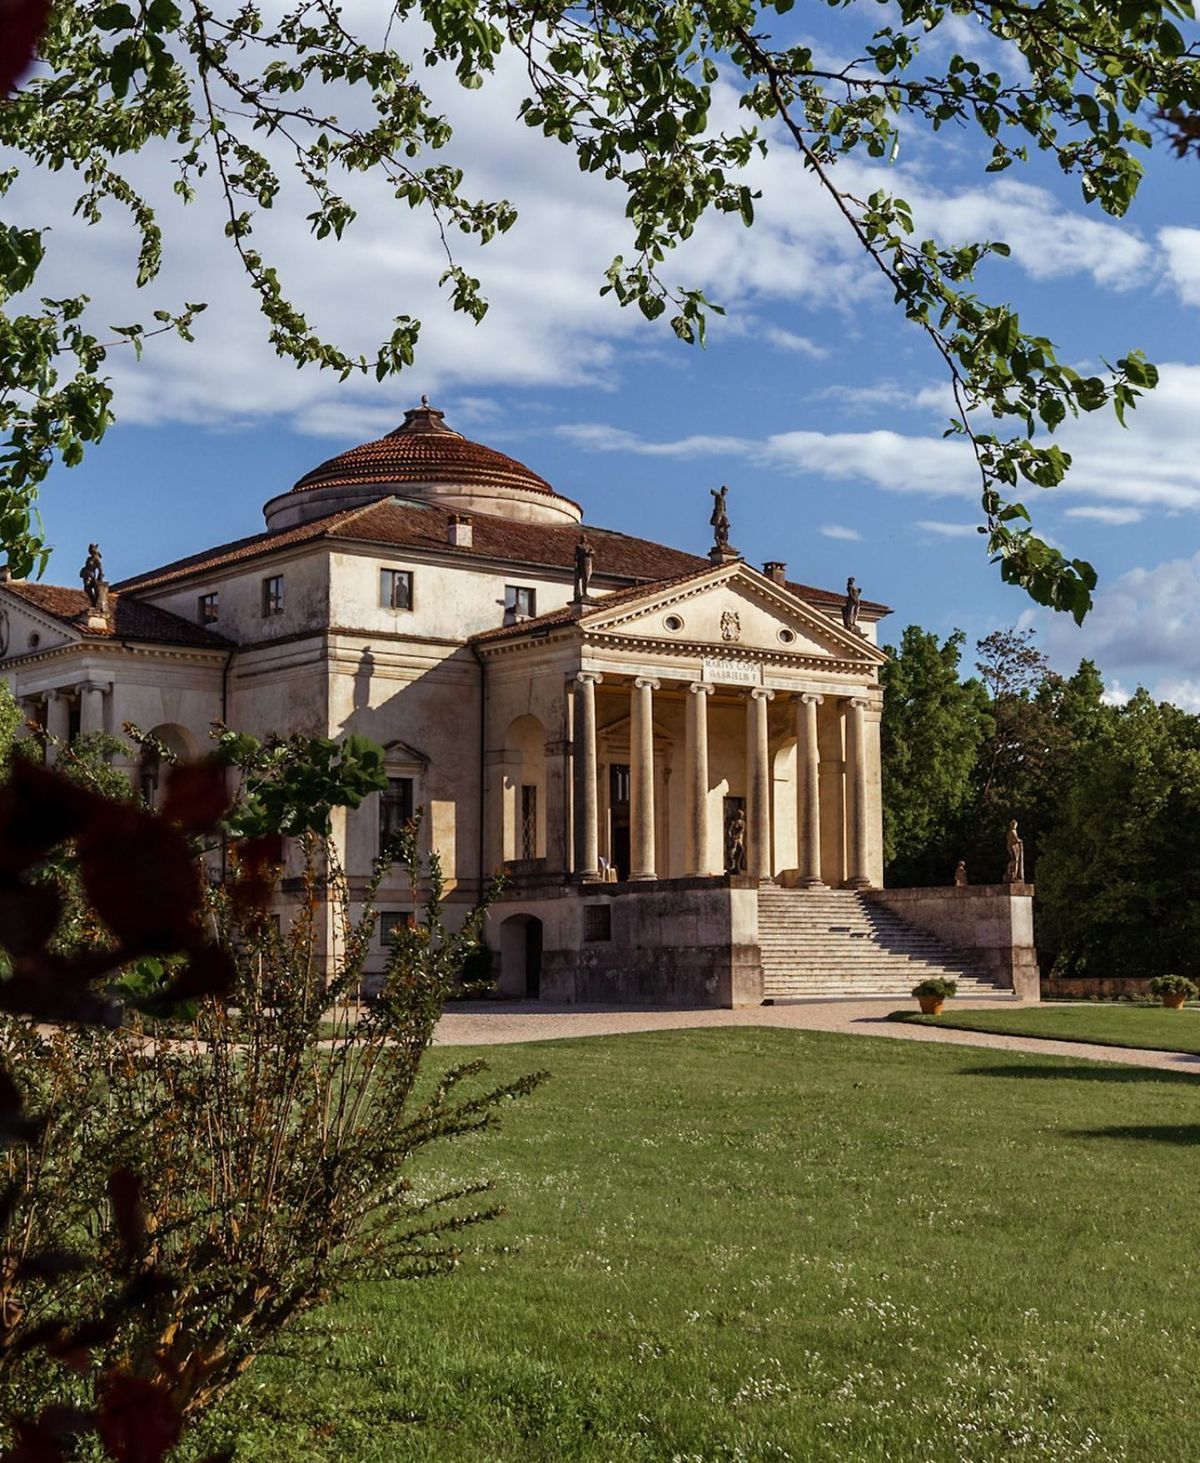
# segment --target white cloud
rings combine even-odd
[[[780,349],[805,355],[813,359],[826,359],[830,354],[828,350],[806,337],[776,326],[767,326],[762,333],[765,339]]]
[[[1123,526],[1141,521],[1144,516],[1143,511],[1135,507],[1119,507],[1084,505],[1067,508],[1064,516],[1070,519],[1094,521],[1109,526]]]
[[[1158,241],[1166,256],[1165,262],[1168,275],[1180,298],[1185,304],[1200,305],[1200,230],[1186,227],[1166,227],[1158,232]]]
[[[853,541],[861,541],[863,536],[858,530],[844,525],[836,524],[826,524],[821,527],[819,531],[825,537],[836,540]]]
[[[948,538],[976,536],[976,525],[935,520],[919,520],[916,526],[925,532]]]
[[[1079,628],[1060,615],[1051,619],[1046,628],[1047,649],[1058,664],[1072,665],[1084,656],[1095,660],[1106,673],[1122,673],[1118,685],[1129,680],[1150,686],[1154,694],[1165,700],[1187,695],[1189,685],[1200,684],[1200,552],[1189,558],[1175,559],[1149,568],[1135,567],[1112,582],[1100,584],[1094,608]]]

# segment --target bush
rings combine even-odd
[[[1183,994],[1186,999],[1194,999],[1199,992],[1195,983],[1187,977],[1176,974],[1166,974],[1151,979],[1148,988],[1151,995],[1158,997]]]
[[[957,985],[956,981],[940,977],[931,977],[921,981],[912,990],[912,996],[917,997],[932,997],[944,999],[953,998],[957,992]]]

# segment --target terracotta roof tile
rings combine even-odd
[[[50,615],[87,638],[131,640],[210,648],[228,647],[232,644],[224,637],[164,609],[128,597],[116,591],[110,591],[110,628],[96,629],[88,627],[87,618],[90,604],[83,590],[35,582],[9,581],[2,587],[32,606]]]
[[[465,437],[444,424],[443,413],[425,404],[406,413],[404,424],[381,439],[356,446],[324,462],[297,481],[292,492],[321,488],[435,483],[468,487],[513,489],[560,497],[551,485],[519,461]]]

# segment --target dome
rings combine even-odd
[[[455,511],[475,512],[533,522],[580,522],[580,507],[554,491],[551,485],[519,461],[465,437],[445,423],[444,414],[422,398],[422,406],[406,411],[403,424],[381,439],[357,446],[330,459],[305,474],[288,493],[269,501],[264,510],[269,529],[280,529],[387,496],[389,490],[404,498],[436,502]]]

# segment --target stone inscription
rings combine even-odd
[[[723,657],[705,657],[702,662],[702,677],[705,682],[757,686],[762,684],[762,668],[761,664]]]

